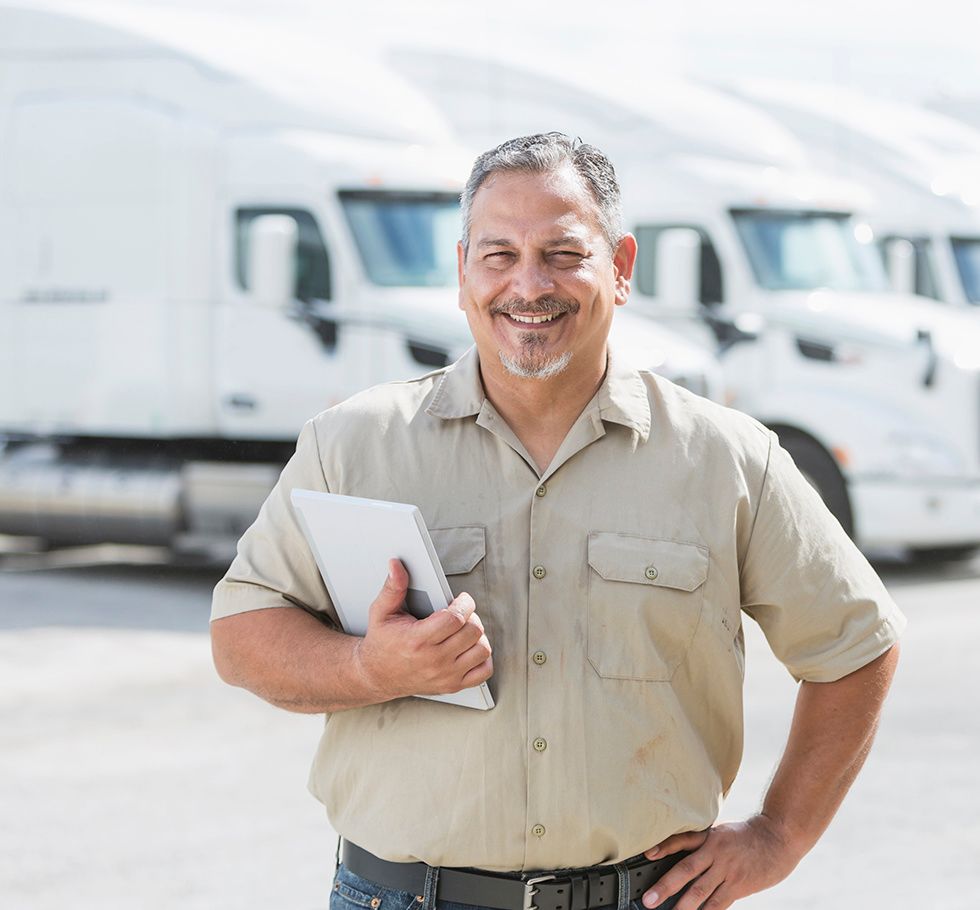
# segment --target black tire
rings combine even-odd
[[[800,471],[817,491],[821,498],[849,536],[853,537],[853,515],[845,481],[836,463],[826,450],[811,438],[800,433],[783,431],[779,435],[782,446],[789,452]]]

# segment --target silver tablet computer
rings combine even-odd
[[[419,619],[448,606],[453,596],[419,509],[412,505],[297,489],[292,489],[291,500],[301,526],[345,631],[362,637],[367,631],[369,607],[380,591],[387,576],[389,558],[399,558],[409,573],[410,585],[406,600],[406,609]],[[487,683],[454,694],[419,697],[485,710],[493,707],[494,703]]]

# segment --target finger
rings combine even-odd
[[[734,905],[737,901],[754,892],[741,893],[736,889],[732,888],[727,882],[723,882],[713,893],[704,904],[701,910],[727,910]]]
[[[425,619],[417,629],[429,644],[441,644],[456,633],[466,625],[475,608],[475,604],[470,596],[464,592],[454,599],[446,609],[436,611]]]
[[[485,633],[471,618],[464,625],[450,635],[436,646],[440,650],[442,658],[446,660],[455,660],[464,652],[475,645]]]
[[[390,559],[388,565],[388,574],[381,590],[370,607],[369,616],[371,620],[377,622],[392,614],[402,610],[405,600],[409,580],[408,573],[399,559]]]
[[[711,866],[711,858],[708,851],[697,851],[685,857],[677,863],[648,889],[643,896],[642,902],[645,907],[652,908],[659,906],[664,900],[676,894],[689,883],[704,873]]]
[[[465,627],[469,617],[472,613],[472,608],[467,609],[470,603],[474,605],[468,594],[462,594],[453,601],[451,608],[437,610],[413,627],[413,632],[419,635],[428,645],[437,645],[441,644]]]
[[[671,836],[643,853],[647,859],[653,859],[660,856],[665,856],[685,850],[696,850],[707,840],[708,830],[703,831],[685,832]]]
[[[493,673],[493,662],[491,657],[465,674],[461,682],[461,688],[468,688],[479,684],[489,679]]]
[[[448,605],[447,610],[453,611],[465,621],[474,613],[476,605],[472,597],[467,592],[462,592]]]
[[[720,886],[724,883],[724,874],[713,866],[703,874],[690,883],[686,890],[676,905],[675,910],[698,910],[711,899],[717,897]],[[728,905],[712,904],[714,908]]]
[[[456,668],[464,674],[484,662],[491,657],[492,651],[489,642],[486,637],[481,635],[479,639],[470,647],[459,655],[455,660]]]

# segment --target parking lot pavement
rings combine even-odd
[[[288,714],[218,682],[211,666],[207,635],[210,589],[220,572],[149,566],[34,568],[28,563],[0,578],[0,907],[37,910],[140,908],[325,908],[336,842],[318,803],[305,792],[305,779],[323,718]],[[874,753],[829,832],[786,883],[737,905],[758,910],[980,907],[980,790],[975,783],[975,757],[980,748],[976,667],[980,633],[980,564],[973,562],[928,570],[885,566],[886,582],[910,619],[901,665]],[[796,686],[770,655],[755,625],[747,623],[746,748],[742,771],[722,814],[735,819],[755,809],[786,735]]]

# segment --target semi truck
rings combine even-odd
[[[810,171],[787,171],[744,163],[682,156],[642,170],[645,177],[632,179],[631,220],[640,243],[636,303],[668,324],[704,335],[709,328],[720,354],[731,402],[772,428],[843,525],[869,552],[900,547],[922,555],[955,557],[972,553],[980,543],[980,327],[971,316],[920,297],[890,291],[871,228],[851,214],[866,204],[866,193],[860,188]]]
[[[980,338],[976,322],[924,298],[889,291],[871,228],[853,216],[868,207],[871,196],[855,183],[836,179],[807,164],[809,150],[780,122],[758,107],[702,85],[617,82],[615,93],[564,82],[546,73],[449,54],[412,50],[395,55],[404,73],[427,93],[466,141],[476,137],[485,143],[509,134],[555,129],[578,134],[606,150],[615,161],[623,191],[627,225],[640,243],[633,303],[646,314],[685,333],[720,356],[729,403],[749,413],[774,430],[847,531],[868,551],[900,549],[933,556],[958,556],[980,547]],[[693,123],[670,112],[682,106],[702,113],[701,136]]]
[[[860,213],[874,230],[893,288],[958,306],[969,307],[980,305],[980,130],[937,112],[828,85],[751,80],[734,87],[739,99],[759,105],[794,133],[807,150],[808,158],[823,170],[861,182],[872,194],[866,211]]]
[[[428,102],[384,68],[294,34],[203,15],[143,11],[130,21],[120,9],[98,16],[8,6],[0,8],[0,534],[32,536],[50,545],[104,542],[140,543],[223,554],[254,518],[307,418],[371,384],[418,375],[449,363],[472,343],[466,322],[457,305],[455,247],[460,228],[458,195],[472,160]],[[708,396],[721,395],[718,365],[701,347],[624,311],[613,321],[617,343],[628,357]]]

